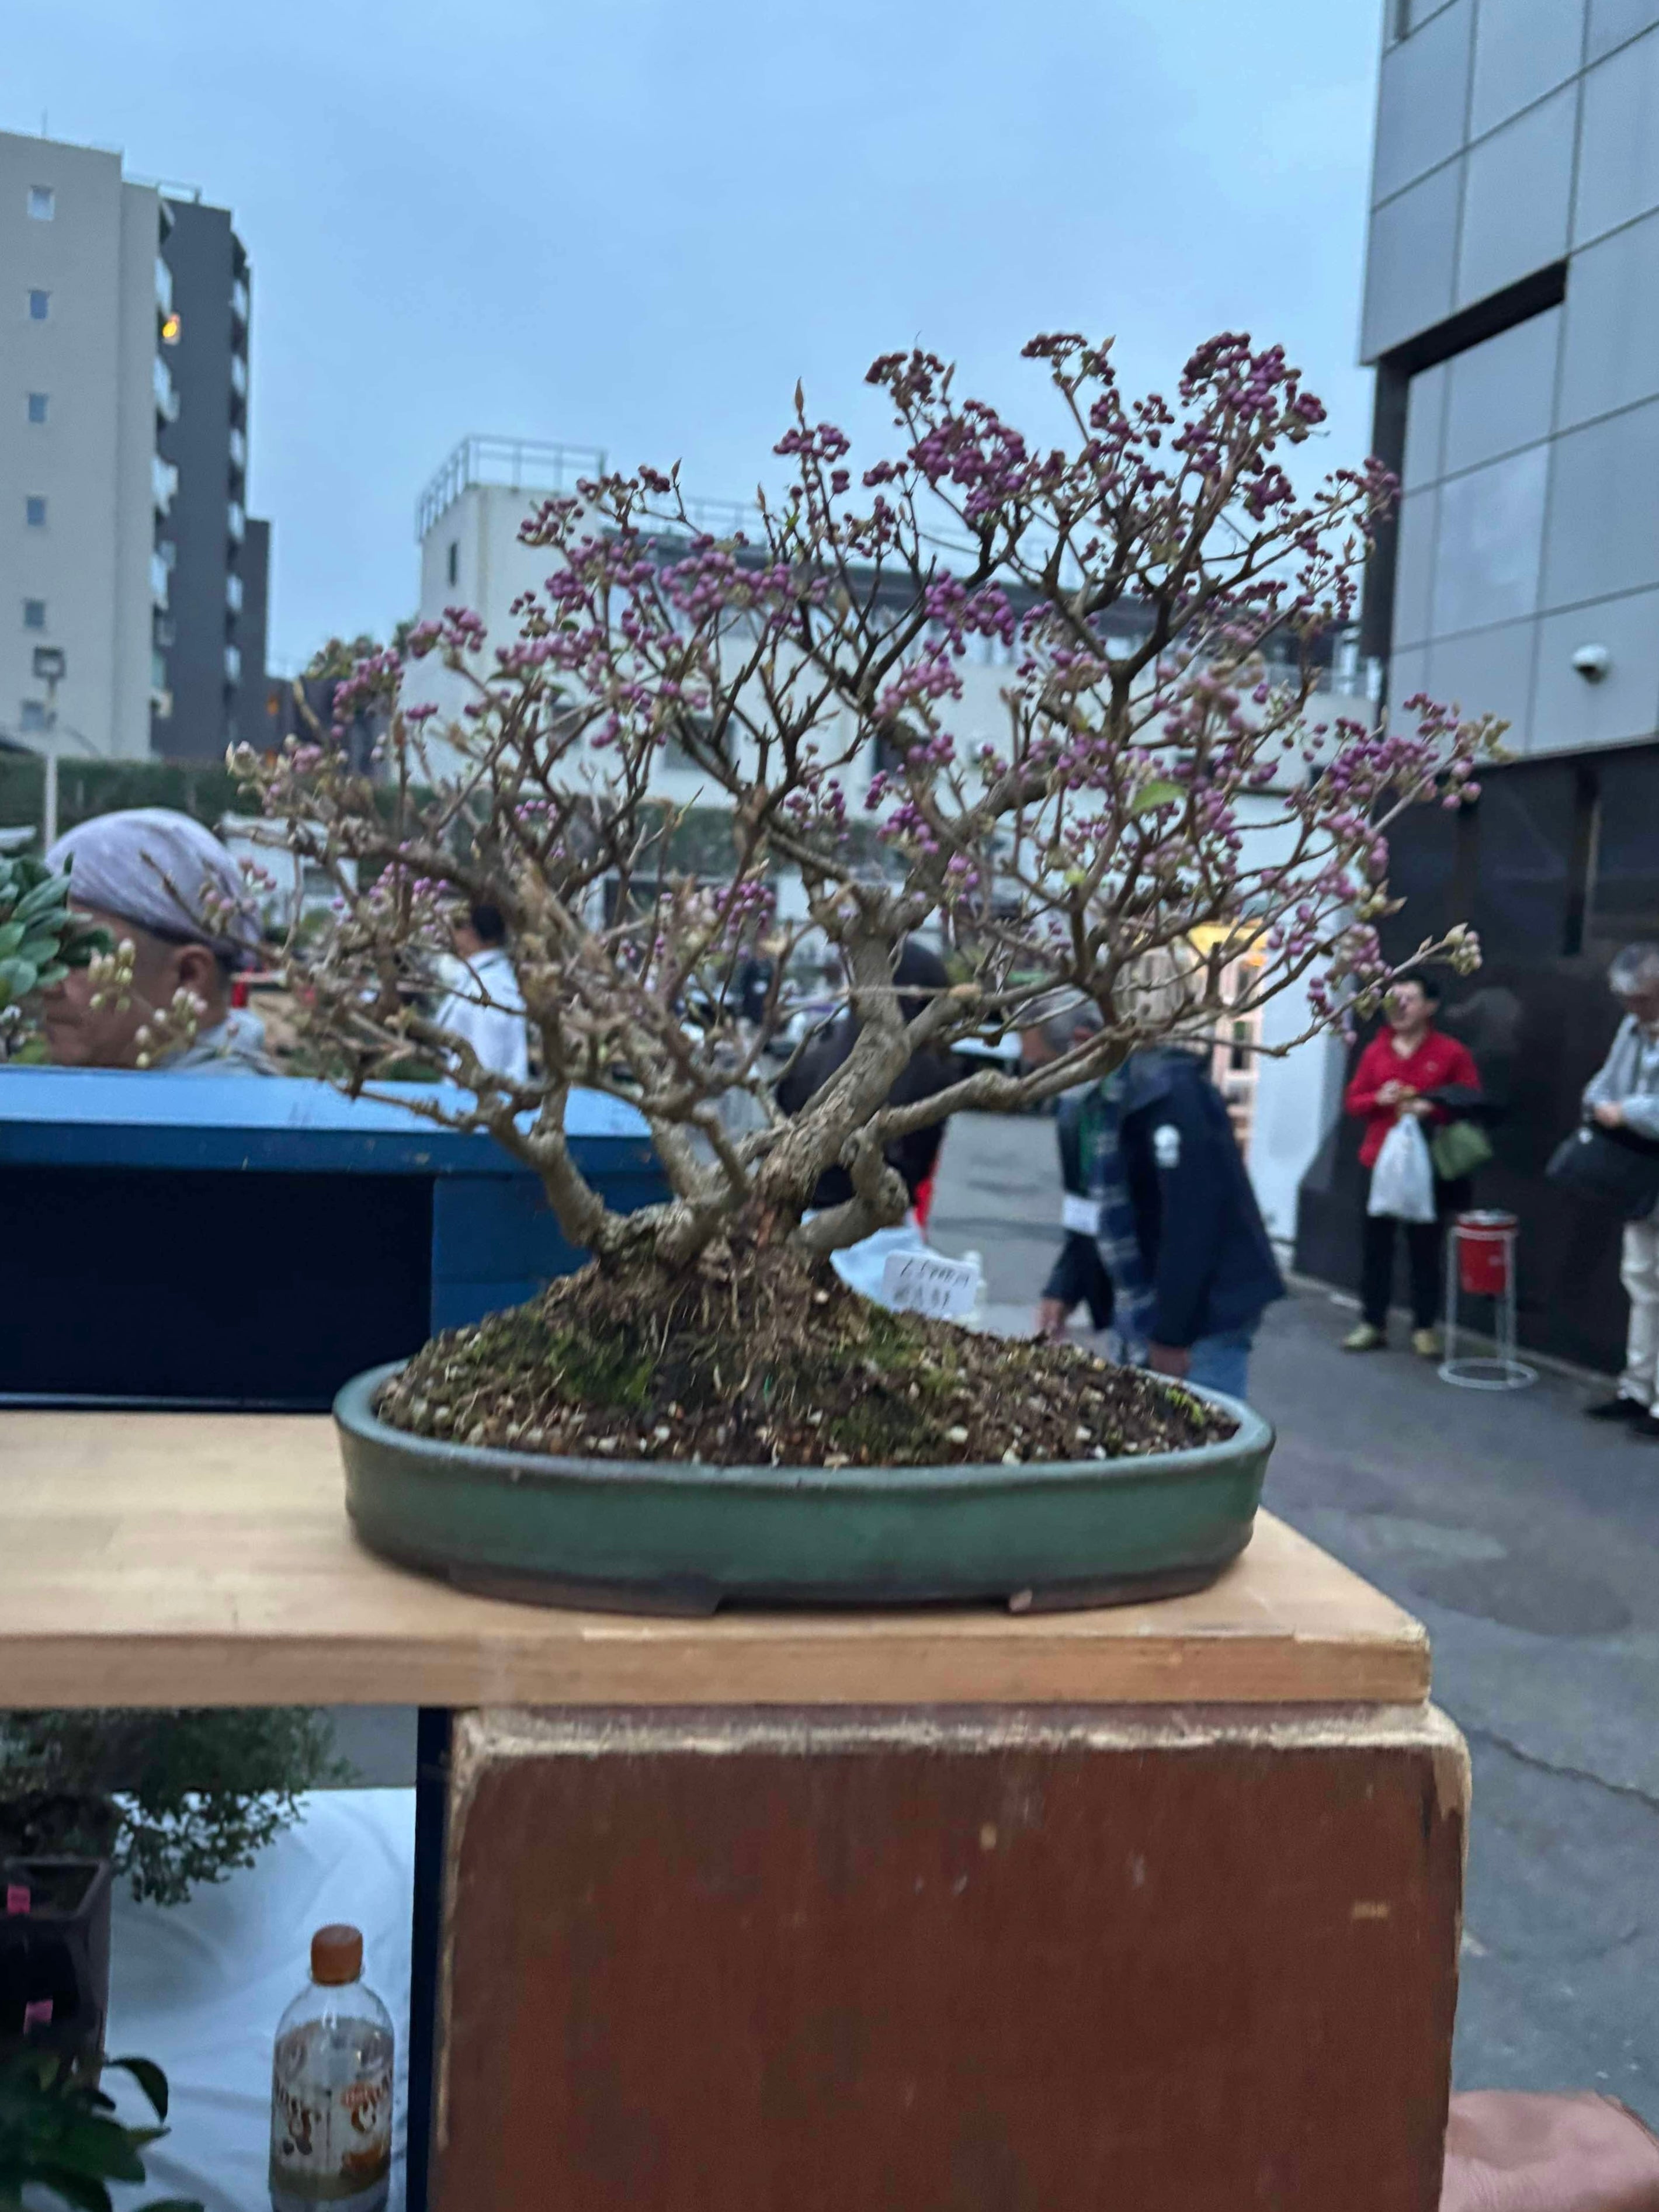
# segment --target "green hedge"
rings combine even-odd
[[[59,758],[58,827],[61,833],[93,817],[131,807],[158,806],[178,810],[213,829],[227,813],[257,814],[258,810],[229,773],[219,763],[137,759],[120,761]],[[687,809],[668,839],[666,866],[717,880],[730,874],[734,854],[732,812],[715,805]],[[37,755],[0,751],[0,829],[33,825],[39,832],[44,821],[44,764]],[[883,852],[871,824],[856,818],[849,826],[854,852],[869,865],[878,864]],[[663,865],[653,853],[649,865]]]
[[[92,817],[126,808],[161,805],[181,811],[213,828],[226,813],[256,811],[231,775],[219,763],[156,760],[98,760],[61,758],[58,774],[58,827],[62,832]],[[0,829],[31,824],[39,831],[44,821],[45,768],[39,756],[0,752]]]

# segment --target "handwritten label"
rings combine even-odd
[[[976,1265],[912,1252],[891,1254],[884,1262],[882,1278],[882,1300],[890,1310],[915,1311],[936,1317],[955,1318],[972,1311],[979,1291],[981,1277]]]

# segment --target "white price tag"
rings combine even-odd
[[[1061,1212],[1062,1227],[1068,1231],[1096,1237],[1099,1233],[1101,1206],[1098,1200],[1068,1194],[1063,1197]]]
[[[980,1269],[975,1265],[913,1252],[890,1254],[884,1262],[882,1277],[882,1302],[892,1310],[916,1311],[936,1317],[957,1317],[972,1311],[980,1285]]]

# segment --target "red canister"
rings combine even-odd
[[[1468,1295],[1493,1297],[1503,1295],[1510,1286],[1514,1242],[1519,1223],[1514,1213],[1492,1210],[1476,1210],[1458,1214],[1455,1225],[1460,1284]]]

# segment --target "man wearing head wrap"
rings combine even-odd
[[[51,1060],[64,1066],[130,1068],[140,1064],[139,1031],[186,991],[201,1007],[194,1042],[157,1055],[152,1065],[172,1073],[276,1073],[264,1053],[263,1024],[230,1005],[232,975],[254,957],[259,935],[237,863],[222,843],[194,819],[168,809],[143,807],[93,817],[60,837],[46,855],[49,866],[70,871],[71,904],[118,944],[130,940],[134,949],[132,988],[124,1006],[107,991],[98,1006],[86,969],[76,969],[44,997],[44,1024]]]

